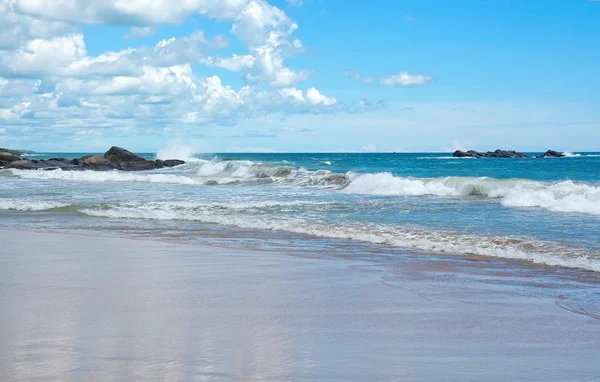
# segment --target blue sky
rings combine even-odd
[[[101,151],[115,143],[137,151],[154,151],[176,143],[204,152],[253,151],[447,151],[460,148],[492,149],[600,151],[600,2],[583,0],[518,1],[494,0],[436,1],[432,0],[352,2],[337,0],[56,0],[0,0],[0,145],[44,151]]]

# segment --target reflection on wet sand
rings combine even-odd
[[[354,255],[317,254],[244,251],[194,245],[123,239],[0,230],[0,295],[2,310],[0,317],[0,381],[113,380],[211,380],[437,380],[441,377],[462,380],[495,379],[594,380],[600,371],[598,363],[600,326],[593,315],[598,313],[597,283],[585,284],[570,277],[560,278],[544,269],[516,267],[505,261],[464,259],[455,261],[418,256]],[[560,304],[574,309],[561,309],[555,302],[560,294]],[[580,308],[592,315],[573,314]]]

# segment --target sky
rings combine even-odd
[[[59,152],[103,151],[115,144],[136,151],[153,152],[169,146],[184,145],[198,152],[398,152],[511,149],[527,151],[600,151],[600,0],[375,0],[369,1],[319,0],[0,0],[0,147]]]

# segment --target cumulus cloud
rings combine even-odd
[[[263,0],[131,0],[60,0],[56,2],[37,0],[0,0],[0,118],[8,128],[17,127],[21,130],[52,127],[77,129],[77,136],[90,135],[110,127],[121,133],[142,132],[150,126],[158,126],[163,131],[171,131],[178,126],[189,126],[209,124],[231,125],[248,118],[255,118],[271,113],[283,115],[373,111],[386,106],[382,103],[374,103],[363,100],[352,103],[344,103],[312,86],[302,86],[301,82],[309,80],[310,71],[290,68],[286,63],[287,57],[304,51],[303,43],[293,35],[299,26],[281,10]],[[231,46],[229,39],[223,35],[208,36],[198,29],[188,35],[162,39],[153,46],[135,46],[126,49],[89,54],[82,28],[84,24],[124,25],[130,27],[127,38],[140,38],[151,35],[159,24],[180,22],[191,15],[200,15],[231,23],[230,32],[242,42],[244,51],[220,56],[219,49]],[[222,78],[209,72],[216,67],[241,74],[246,83],[235,87],[224,83]]]

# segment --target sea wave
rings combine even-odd
[[[288,232],[335,239],[345,239],[438,253],[469,254],[523,260],[546,265],[579,268],[600,272],[600,254],[589,249],[542,241],[530,238],[499,237],[465,233],[424,229],[413,226],[339,221],[332,225],[316,217],[326,216],[334,209],[340,208],[340,202],[332,202],[304,200],[216,202],[148,202],[108,203],[83,205],[46,201],[34,201],[23,199],[1,199],[0,210],[74,212],[97,218],[122,219],[138,219],[162,221],[191,221],[216,224],[241,228]]]
[[[275,166],[250,161],[213,159],[215,160],[200,160],[160,172],[137,173],[114,171],[101,172],[89,171],[44,171],[10,170],[13,175],[30,179],[99,182],[132,182],[165,183],[188,185],[219,185],[268,184],[323,188],[348,193],[370,195],[401,196],[422,196],[468,198],[478,197],[497,200],[506,207],[523,208],[542,208],[553,212],[578,213],[600,215],[600,185],[573,181],[545,182],[526,179],[498,179],[486,177],[460,177],[416,178],[396,176],[390,173],[374,173],[362,174],[350,172],[343,174],[325,170],[309,170],[288,166]]]
[[[252,209],[252,205],[221,205],[221,213],[215,213],[216,205],[207,205],[172,203],[148,203],[144,204],[123,204],[100,208],[84,208],[79,211],[89,216],[118,219],[187,220],[253,229],[290,232],[328,238],[346,239],[440,253],[472,254],[522,260],[554,266],[561,266],[600,271],[600,253],[592,253],[582,248],[576,248],[524,238],[497,237],[426,230],[412,227],[402,227],[378,224],[363,224],[346,222],[331,226],[319,221],[296,218],[289,216],[280,219],[268,214],[254,214],[247,209]],[[253,206],[257,208],[274,207],[280,208],[286,204],[273,203]],[[327,208],[331,207],[326,204],[320,207]]]
[[[414,196],[467,197],[479,197],[499,199],[502,204],[509,207],[537,207],[556,212],[570,212],[600,215],[600,187],[595,185],[565,181],[553,183],[543,182],[524,179],[497,179],[485,177],[470,177],[414,178],[398,177],[388,173],[376,174],[349,174],[350,181],[343,191],[353,193],[376,195]]]
[[[39,211],[50,210],[65,207],[70,205],[67,203],[62,203],[51,201],[35,201],[27,199],[0,199],[0,210],[28,211]]]
[[[11,170],[13,174],[25,179],[48,180],[82,181],[89,182],[137,182],[160,183],[189,184],[202,184],[189,177],[179,175],[154,173],[152,174],[144,174],[115,171],[64,171],[60,170],[46,171],[18,170]]]

